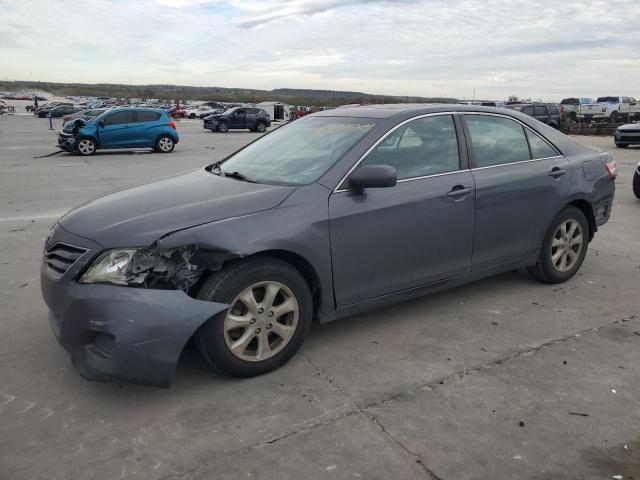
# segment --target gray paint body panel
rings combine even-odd
[[[109,377],[167,386],[180,351],[188,338],[210,317],[227,309],[226,305],[198,301],[179,291],[149,290],[101,285],[80,285],[75,282],[81,270],[105,248],[154,245],[162,249],[194,244],[204,250],[229,253],[235,258],[273,251],[296,256],[308,265],[317,284],[316,319],[324,322],[534,263],[547,225],[565,204],[578,199],[592,206],[597,226],[608,220],[615,187],[603,167],[609,155],[589,149],[528,116],[509,110],[461,105],[399,106],[341,108],[316,114],[320,116],[355,116],[376,119],[377,125],[314,184],[297,187],[252,184],[221,177],[199,170],[104,196],[83,205],[63,217],[51,241],[64,241],[90,250],[59,281],[42,274],[44,300],[70,333],[60,334],[77,340],[65,346],[72,352],[84,351],[86,338],[72,333],[86,327],[87,312],[103,318],[115,336],[137,346],[115,359],[117,370],[96,361],[91,366]],[[393,127],[416,116],[444,112],[481,112],[510,116],[533,129],[558,148],[560,157],[482,169],[468,169],[473,153],[461,132],[462,123],[456,118],[463,171],[400,182],[396,187],[360,192],[334,190],[362,156]],[[459,201],[445,195],[456,185],[472,188],[471,192]],[[547,174],[555,166],[569,171],[557,180]],[[585,160],[593,163],[593,181],[582,173]],[[124,372],[123,368],[134,356],[142,367]],[[151,362],[147,363],[136,352],[145,352]]]

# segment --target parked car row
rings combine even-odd
[[[587,122],[594,120],[607,120],[612,123],[616,123],[620,121],[628,122],[636,120],[640,120],[640,105],[634,97],[622,96],[607,96],[597,98],[596,102],[589,104],[581,104],[578,109],[576,118],[583,119]]]

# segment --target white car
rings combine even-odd
[[[207,106],[201,106],[199,107],[190,107],[185,110],[185,117],[190,119],[201,118],[211,113],[214,110]]]
[[[587,121],[596,120],[608,120],[614,124],[621,120],[628,121],[640,117],[640,106],[635,98],[623,96],[607,96],[605,97],[599,97],[594,104],[584,104],[579,106],[577,117]]]

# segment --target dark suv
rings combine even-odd
[[[225,134],[229,129],[248,129],[254,132],[264,132],[271,123],[271,119],[268,113],[264,110],[259,108],[241,107],[235,107],[225,111],[224,113],[217,115],[213,115],[206,117],[203,123],[203,127],[214,132],[217,131]]]
[[[556,104],[534,103],[529,103],[527,104],[516,104],[508,105],[508,108],[519,111],[536,119],[554,128],[559,129],[561,122],[561,115],[557,105]]]

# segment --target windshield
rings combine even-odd
[[[606,97],[599,97],[597,100],[598,103],[618,103],[619,101],[619,97],[615,97],[610,96]]]
[[[332,117],[307,117],[277,129],[232,156],[221,165],[221,170],[227,174],[238,172],[258,182],[294,185],[302,185],[312,183],[318,179],[375,126],[375,120],[367,118]]]
[[[233,107],[228,109],[223,112],[224,115],[230,114],[232,113],[240,107]]]

